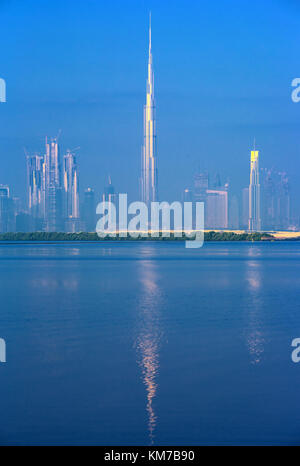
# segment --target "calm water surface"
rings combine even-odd
[[[0,336],[7,342],[7,364],[0,364],[0,444],[34,444],[167,445],[240,444],[300,444],[300,365],[291,361],[291,340],[300,336],[300,243],[207,243],[200,250],[186,250],[183,243],[107,243],[83,244],[0,244]]]

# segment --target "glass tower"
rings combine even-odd
[[[260,193],[259,170],[259,151],[255,150],[251,150],[250,170],[250,174],[249,197],[249,231],[260,231],[261,229],[260,201]]]
[[[154,79],[152,55],[151,32],[151,16],[150,16],[149,39],[149,49],[148,70],[148,74],[146,92],[146,104],[144,107],[144,142],[142,152],[142,162],[141,185],[141,193],[142,201],[149,205],[153,201],[157,201],[157,171],[156,148],[156,132],[155,111],[154,88]]]

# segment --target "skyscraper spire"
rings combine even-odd
[[[151,45],[152,47],[151,40],[151,12],[150,10],[149,17],[149,56],[151,52]]]
[[[151,14],[150,12],[149,23],[149,46],[148,69],[148,73],[146,91],[146,104],[144,107],[144,141],[142,153],[141,193],[142,200],[147,204],[157,200],[157,177],[156,154],[156,137],[155,114],[154,85],[154,79],[152,53],[151,20]]]
[[[148,66],[148,70],[147,91],[147,97],[146,106],[153,106],[154,109],[154,80],[153,65],[152,52],[151,21],[151,13],[150,11],[149,18],[149,47]]]

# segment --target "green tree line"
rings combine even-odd
[[[108,237],[104,238],[98,238],[97,233],[89,232],[70,233],[58,232],[35,232],[25,233],[19,232],[17,233],[4,233],[0,234],[0,241],[7,241],[14,242],[21,241],[25,242],[29,241],[44,242],[76,241],[88,241],[92,242],[97,241],[158,241],[182,241],[192,238],[187,238],[184,233],[179,239],[172,232],[169,238],[163,237],[161,232],[159,237],[155,238],[150,237],[143,237],[136,239],[130,237],[130,236],[119,238],[118,234],[115,238]],[[210,231],[204,233],[204,241],[252,241],[273,240],[273,235],[266,233],[258,233],[260,232],[250,233],[245,232],[241,233],[228,232]]]

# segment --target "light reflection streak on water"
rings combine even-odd
[[[259,364],[261,361],[262,355],[264,351],[265,339],[262,329],[262,312],[263,310],[260,292],[262,285],[261,265],[260,261],[252,260],[246,260],[246,280],[248,283],[248,288],[250,296],[250,309],[248,317],[249,319],[249,332],[247,338],[247,343],[251,360],[251,364]],[[248,255],[254,258],[260,255],[257,251],[250,248]]]
[[[150,444],[154,444],[155,431],[157,423],[157,416],[154,409],[154,400],[157,395],[158,384],[157,380],[159,372],[159,352],[161,337],[160,319],[161,293],[158,283],[158,279],[155,261],[147,260],[141,262],[140,271],[141,293],[138,308],[139,313],[138,334],[136,341],[137,360],[142,372],[142,380],[146,389],[146,406],[148,421],[148,428]]]

